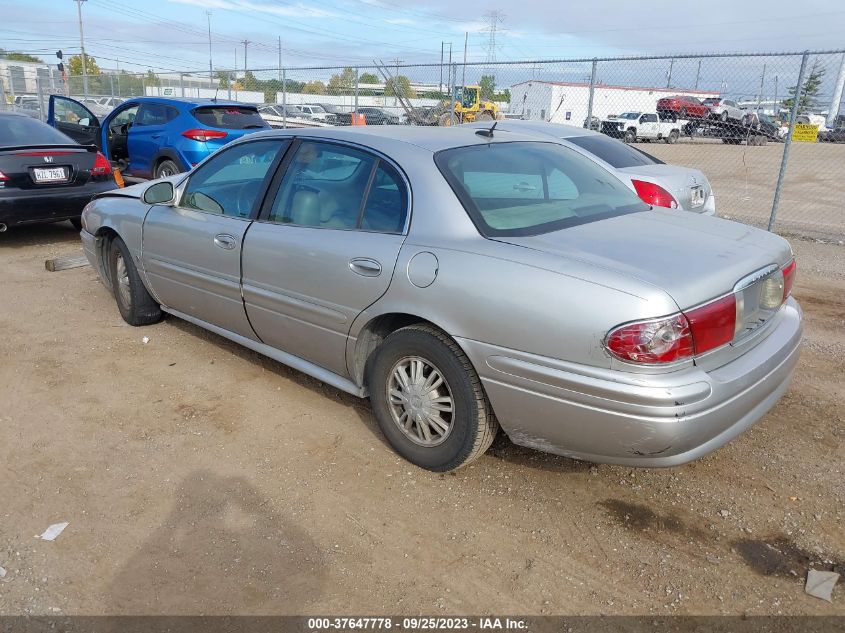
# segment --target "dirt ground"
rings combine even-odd
[[[802,585],[808,568],[845,570],[845,247],[794,240],[799,266],[796,294],[806,311],[806,342],[794,384],[779,404],[752,430],[719,451],[691,465],[662,471],[596,466],[515,447],[502,437],[477,463],[454,474],[434,475],[403,462],[385,443],[366,404],[175,318],[141,329],[124,325],[112,300],[89,266],[52,274],[44,270],[45,258],[80,253],[78,237],[67,223],[9,231],[0,237],[0,565],[8,571],[0,581],[0,614],[313,614],[322,613],[411,614],[845,614],[845,587],[840,580],[831,604],[805,595]],[[52,523],[70,522],[54,543],[34,538]]]
[[[783,143],[769,143],[765,146],[726,145],[711,139],[697,139],[672,145],[659,142],[634,145],[666,162],[700,169],[709,179],[716,197],[717,213],[723,216],[741,219],[763,227],[767,226],[784,149]],[[777,230],[835,240],[845,240],[845,222],[842,211],[842,201],[845,196],[845,144],[792,142],[777,218]]]

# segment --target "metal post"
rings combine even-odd
[[[591,130],[594,102],[594,96],[596,79],[597,69],[597,60],[593,58],[590,81],[587,119],[584,127]]]
[[[212,52],[212,46],[211,23],[210,21],[211,17],[211,10],[207,10],[206,13],[207,17],[208,31],[209,55],[209,79],[213,84],[213,75]]]
[[[761,105],[766,71],[766,65],[764,62],[761,78],[760,90],[759,90],[756,109],[759,114]]]
[[[10,67],[8,70],[10,93],[12,100],[12,110],[16,110],[15,101],[16,94],[15,93],[14,80],[11,69]]]
[[[87,62],[87,58],[85,50],[84,39],[83,25],[81,7],[83,0],[76,0],[78,11],[78,18],[80,41],[82,64],[83,88],[83,94],[84,98],[88,98],[88,83]]]
[[[784,140],[784,149],[773,201],[772,209],[768,225],[768,230],[772,231],[774,226],[787,166],[793,133],[798,110],[798,105],[801,98],[804,76],[809,55],[806,50],[803,54],[794,96],[790,114],[789,127],[786,138]]]
[[[357,66],[355,69],[355,79],[354,102],[354,111],[357,116],[359,104],[359,69]]]
[[[774,99],[776,111],[775,112],[775,118],[779,120],[780,118],[780,105],[778,99],[778,77],[779,76],[775,75],[774,80]]]
[[[7,105],[6,99],[4,82],[0,76],[0,111],[5,109]]]
[[[180,72],[180,85],[181,97],[185,98],[184,79],[184,74]]]
[[[110,94],[113,98],[115,96],[114,89],[114,75],[113,73],[109,73]]]
[[[457,70],[457,63],[450,68],[450,101],[449,99],[450,107],[450,125],[455,125],[455,105],[453,99],[454,94],[455,90],[455,85]]]
[[[702,60],[699,59],[697,66],[697,69],[695,82],[694,89],[698,91],[699,85],[700,74],[701,68]]]
[[[43,91],[41,77],[36,77],[36,81],[38,101],[39,111],[39,116],[41,121],[46,121],[43,105]]]
[[[671,88],[671,84],[673,71],[674,62],[674,58],[670,59],[670,64],[669,69],[667,75],[667,88]]]
[[[845,90],[845,52],[841,57],[840,67],[838,77],[835,85],[833,97],[829,109],[826,125],[829,129],[836,127],[838,115],[841,105],[843,93]]]
[[[282,43],[280,35],[278,38],[278,60],[279,78],[280,82],[282,78]]]
[[[283,117],[283,128],[286,128],[286,69],[282,69],[282,95]]]
[[[444,49],[444,43],[445,42],[441,41],[441,46],[440,69],[440,77],[438,86],[438,90],[442,93],[443,87],[443,71]]]
[[[465,40],[463,60],[462,77],[462,89],[466,84],[466,76],[465,78],[466,72],[467,56],[468,36],[468,32],[465,32]]]

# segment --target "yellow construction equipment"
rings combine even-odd
[[[455,86],[453,94],[454,110],[454,124],[487,120],[491,121],[501,119],[502,115],[497,105],[491,101],[481,101],[481,88],[477,85],[470,85],[466,86]],[[446,104],[446,111],[439,115],[438,122],[440,126],[450,126],[453,122],[453,116]]]

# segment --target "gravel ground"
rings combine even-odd
[[[845,570],[845,396],[842,377],[845,366],[845,249],[839,245],[794,240],[799,269],[796,293],[806,312],[806,343],[793,386],[778,405],[751,431],[712,455],[687,466],[660,471],[592,465],[514,447],[503,437],[473,466],[448,475],[429,474],[399,459],[382,440],[367,404],[176,319],[141,329],[126,326],[91,268],[46,273],[45,258],[79,253],[78,237],[64,224],[11,231],[0,236],[0,267],[4,274],[0,315],[0,564],[8,572],[0,581],[0,614],[398,613],[459,614],[845,614],[845,588],[840,580],[831,604],[805,595],[802,584],[808,568]],[[50,523],[70,522],[54,543],[35,539]]]

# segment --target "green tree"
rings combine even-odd
[[[73,55],[68,60],[69,75],[82,75],[82,55]],[[86,55],[86,68],[88,76],[98,76],[102,74],[101,70],[98,65],[95,58],[89,55]]]
[[[415,90],[411,87],[411,83],[408,77],[400,75],[397,75],[390,81],[386,83],[384,93],[387,96],[400,96],[406,98],[416,98],[417,95]]]
[[[306,83],[305,84],[302,89],[302,92],[306,94],[315,94],[322,95],[327,94],[326,87],[324,83],[318,80],[314,80]]]
[[[360,84],[379,84],[380,82],[377,76],[373,73],[365,72],[360,75],[359,80]]]
[[[231,72],[223,70],[218,70],[214,72],[218,82],[218,87],[224,89],[228,89],[233,78]]]
[[[351,93],[354,89],[356,81],[356,74],[354,69],[350,67],[345,67],[341,74],[335,74],[330,77],[328,84],[328,90],[333,94]]]
[[[12,61],[38,63],[44,63],[42,59],[28,54],[11,51],[7,51],[3,49],[0,49],[0,57]]]
[[[144,83],[148,86],[159,86],[160,84],[159,78],[157,76],[152,70],[153,69],[148,69],[148,70],[145,76]]]
[[[244,90],[251,91],[263,91],[264,87],[264,82],[256,78],[252,71],[246,71],[242,83]]]
[[[826,68],[819,66],[819,59],[815,59],[808,75],[804,81],[800,97],[798,101],[798,114],[805,114],[809,110],[816,105],[816,99],[820,90]],[[782,104],[785,109],[790,110],[794,104],[797,86],[793,86],[788,90],[790,97],[784,100]]]
[[[482,100],[492,100],[495,98],[496,84],[495,76],[491,75],[483,75],[479,81],[480,91],[480,96]]]

